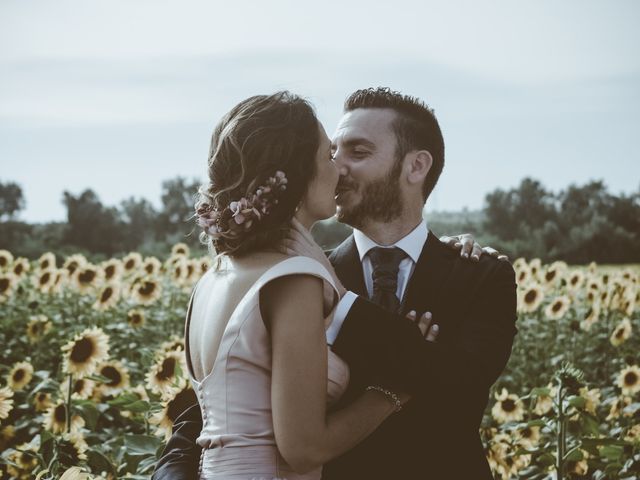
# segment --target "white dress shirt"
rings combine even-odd
[[[408,234],[397,242],[392,245],[381,246],[366,236],[363,232],[354,229],[354,238],[362,265],[365,284],[370,299],[373,293],[372,264],[370,258],[367,254],[374,247],[390,248],[397,247],[403,250],[407,256],[400,262],[396,294],[398,299],[402,300],[408,284],[427,239],[428,233],[426,221],[423,219],[421,223]],[[337,337],[348,313],[357,297],[355,293],[348,291],[340,301],[336,307],[333,320],[326,332],[327,344],[332,345]]]

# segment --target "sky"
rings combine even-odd
[[[430,210],[479,209],[490,190],[514,188],[526,176],[536,178],[553,191],[599,178],[616,194],[640,189],[640,164],[637,145],[640,127],[640,2],[633,0],[486,0],[408,1],[380,2],[353,0],[314,2],[289,1],[145,0],[1,0],[0,5],[0,182],[18,182],[26,196],[26,208],[18,217],[28,222],[63,221],[67,217],[61,194],[66,190],[76,195],[91,187],[105,205],[116,205],[128,197],[145,198],[160,207],[161,181],[179,176],[204,180],[211,131],[224,113],[247,96],[287,89],[311,99],[330,137],[340,117],[344,98],[359,87],[384,86],[421,98],[435,110],[445,137],[446,157],[443,175],[427,205]]]

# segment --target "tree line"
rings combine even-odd
[[[630,194],[613,195],[602,181],[592,181],[582,185],[572,185],[558,192],[552,192],[535,179],[525,178],[515,188],[494,190],[486,195],[483,209],[479,211],[437,212],[427,215],[428,226],[438,235],[471,232],[484,244],[493,246],[512,257],[540,258],[544,261],[563,260],[571,264],[583,264],[593,261],[601,263],[640,263],[640,189]],[[97,260],[135,250],[147,255],[165,256],[171,244],[182,241],[198,249],[198,230],[193,219],[193,207],[199,181],[179,177],[162,182],[161,208],[157,209],[148,200],[131,197],[114,206],[105,206],[93,191],[88,189],[76,195],[65,191],[61,199],[67,210],[67,221],[42,224],[31,224],[18,220],[19,212],[25,208],[26,202],[20,186],[13,182],[0,182],[0,247],[18,255],[35,258],[46,250],[63,255],[80,251]],[[350,228],[331,220],[317,224],[313,233],[323,247],[332,248],[350,234]]]

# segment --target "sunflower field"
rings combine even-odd
[[[135,252],[94,265],[79,253],[63,259],[46,252],[34,263],[0,249],[0,341],[3,347],[0,369],[0,474],[2,478],[77,479],[149,478],[177,415],[196,398],[187,380],[182,333],[187,303],[193,285],[211,265],[211,257],[193,257],[186,245],[177,243],[164,261]],[[640,306],[639,269],[635,267],[570,267],[560,261],[546,266],[538,260],[514,262],[519,286],[519,330],[508,367],[495,385],[484,416],[481,432],[489,462],[497,479],[594,478],[601,479],[640,478]]]

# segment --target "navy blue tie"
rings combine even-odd
[[[386,309],[393,312],[398,312],[400,305],[400,300],[396,295],[398,280],[399,264],[406,255],[404,251],[397,247],[388,248],[376,247],[367,252],[372,263],[373,294],[371,300]]]

